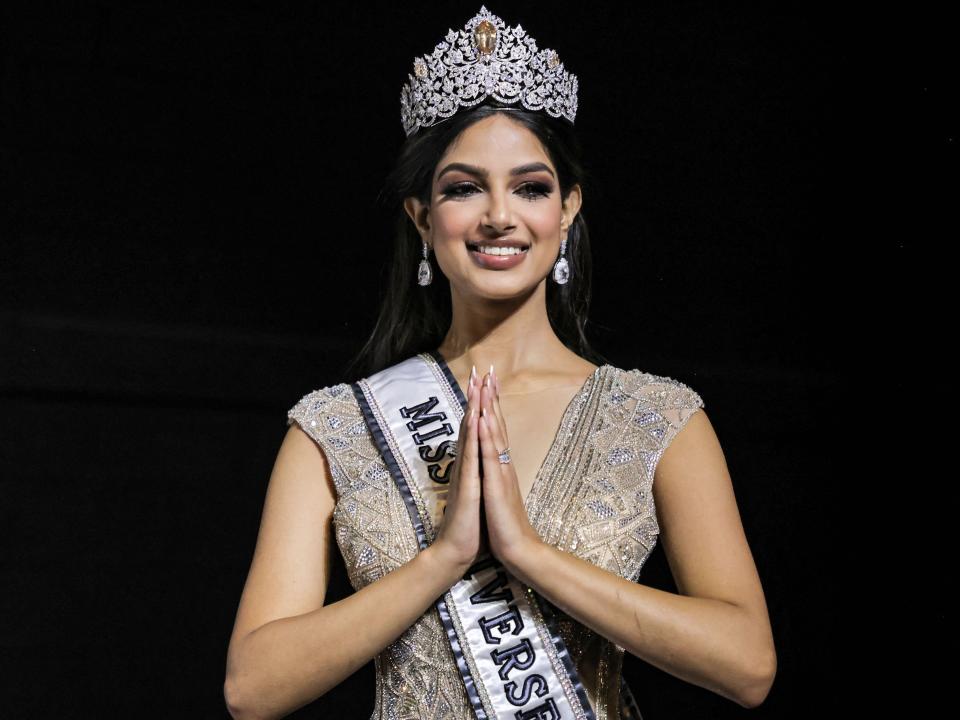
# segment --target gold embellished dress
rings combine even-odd
[[[658,540],[659,528],[652,490],[655,466],[665,449],[703,402],[700,396],[683,382],[634,369],[626,370],[607,364],[598,367],[566,407],[558,431],[526,498],[527,515],[543,541],[634,582]],[[295,422],[323,448],[338,496],[333,515],[335,534],[353,588],[357,591],[411,560],[420,550],[403,498],[376,445],[348,382],[312,390],[287,412],[287,425]],[[375,658],[376,696],[372,720],[474,720],[474,714],[436,605],[432,607]],[[621,669],[624,649],[555,608],[559,632],[575,664],[597,720],[620,720],[634,717],[621,699]]]

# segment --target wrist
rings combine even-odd
[[[506,558],[501,561],[509,572],[519,581],[529,586],[533,586],[532,579],[542,567],[544,560],[543,556],[548,547],[540,538],[536,537],[528,539]]]
[[[461,579],[471,565],[458,561],[446,552],[442,544],[433,544],[424,549],[420,553],[426,563],[432,568],[435,575],[443,578],[446,584],[444,589],[447,589]]]

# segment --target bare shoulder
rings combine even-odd
[[[543,360],[518,372],[507,378],[500,378],[506,395],[520,395],[552,390],[580,387],[599,367],[588,360],[577,355],[571,351],[567,351],[547,360]]]
[[[568,365],[571,373],[576,377],[582,378],[595,372],[600,366],[587,359],[575,354],[571,354]]]
[[[661,535],[660,539],[679,590],[682,594],[718,599],[762,613],[766,618],[766,606],[757,571],[744,531],[730,475],[719,439],[705,410],[700,408],[695,410],[662,455],[656,467],[653,489]]]
[[[263,625],[276,619],[303,614],[323,606],[329,577],[329,559],[332,543],[332,517],[336,496],[327,460],[320,446],[296,423],[291,423],[279,449],[266,489],[259,531],[250,568],[242,594],[231,639],[231,644]]]
[[[597,370],[599,366],[588,360],[571,352],[568,355],[557,361],[554,372],[548,380],[558,385],[565,384],[573,386],[579,386]]]

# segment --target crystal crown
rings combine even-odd
[[[538,50],[535,40],[519,26],[507,27],[503,20],[482,6],[480,10],[460,31],[451,30],[430,54],[414,59],[413,71],[401,92],[401,120],[407,136],[452,116],[462,108],[475,106],[490,97],[507,104],[521,103],[527,110],[547,112],[552,117],[563,117],[573,123],[577,112],[578,79],[566,70],[553,49]]]

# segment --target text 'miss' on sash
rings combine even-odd
[[[469,697],[478,720],[594,720],[596,716],[557,628],[550,603],[512,576],[496,558],[486,553],[435,603]],[[376,444],[404,499],[421,551],[432,543],[443,514],[460,425],[468,402],[442,357],[436,351],[413,356],[351,385]]]

